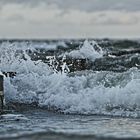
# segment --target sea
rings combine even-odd
[[[16,73],[12,76],[4,75],[4,108],[3,112],[0,116],[0,140],[83,140],[135,140],[140,139],[140,39],[106,39],[72,39],[50,40],[0,40],[0,69],[1,73]]]

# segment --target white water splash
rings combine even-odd
[[[21,56],[20,52],[17,56],[17,47],[6,46],[6,48],[0,46],[0,53],[1,51],[0,60],[0,69],[8,71],[17,71],[17,76],[12,79],[8,78],[5,79],[5,94],[6,102],[10,101],[15,102],[31,104],[35,102],[42,107],[47,107],[60,110],[65,113],[69,113],[90,114],[122,116],[127,116],[140,117],[140,98],[139,94],[140,80],[140,71],[137,69],[131,69],[127,72],[122,73],[104,72],[95,72],[85,71],[81,74],[76,73],[75,75],[71,76],[63,75],[60,73],[53,73],[49,66],[41,61],[36,62],[32,61],[23,49],[21,49],[23,52]],[[97,56],[101,56],[102,53],[97,53]],[[22,59],[22,55],[24,55],[26,59]],[[91,55],[89,58],[93,56]],[[83,44],[86,45],[86,43]]]
[[[80,50],[76,50],[69,52],[71,53],[67,54],[73,58],[80,58],[84,59],[86,58],[92,61],[93,61],[97,58],[101,58],[103,56],[103,52],[100,46],[94,41],[89,42],[88,40],[85,40],[83,44],[79,49]]]

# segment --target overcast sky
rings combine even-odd
[[[90,37],[99,38],[110,37],[110,38],[114,37],[121,38],[136,38],[134,37],[140,38],[140,0],[0,0],[0,38],[86,38]]]

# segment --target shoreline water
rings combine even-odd
[[[118,140],[122,139],[124,140],[129,139],[127,140],[132,139],[136,140],[140,138],[139,131],[139,126],[140,122],[139,119],[134,118],[136,119],[118,117],[98,116],[87,115],[89,116],[81,115],[67,115],[51,112],[46,111],[46,110],[39,109],[33,108],[35,109],[26,108],[26,110],[22,110],[21,112],[15,112],[11,114],[4,115],[0,120],[1,124],[2,127],[3,125],[3,131],[1,128],[0,135],[0,139],[4,139],[2,140],[9,139],[9,140],[16,139],[21,139],[19,140],[26,139],[31,140],[38,139],[38,138],[42,140],[45,139],[55,140],[60,139],[69,140],[72,138],[76,140],[80,139],[87,140],[93,139],[98,140],[104,139],[107,140],[107,139],[112,140]],[[11,127],[7,128],[8,125],[13,127]],[[4,133],[2,132],[5,131]]]
[[[4,42],[0,44],[0,70],[6,72],[10,71],[12,72],[16,72],[16,75],[11,78],[6,76],[4,80],[5,98],[6,103],[5,114],[0,116],[0,139],[36,139],[41,138],[42,140],[47,138],[52,139],[91,139],[99,140],[100,139],[139,139],[140,137],[139,131],[140,121],[139,122],[140,114],[140,100],[139,96],[140,78],[140,55],[136,51],[132,54],[124,53],[122,57],[115,55],[117,56],[104,55],[111,52],[126,51],[131,49],[138,49],[140,46],[139,42],[131,41],[100,41],[98,42],[101,46],[97,44],[94,40],[88,41],[87,40],[83,42],[74,42],[70,43],[70,41],[64,42],[51,42],[47,43],[41,42],[42,43],[32,42]],[[91,69],[83,69],[79,71],[78,68],[81,68],[80,63],[81,65],[80,59],[84,59],[86,63],[90,60],[94,65],[88,67]],[[71,66],[72,61],[69,65],[66,60],[67,56],[70,56],[72,60],[77,59],[76,63],[77,67],[73,67],[74,72],[72,72]],[[51,56],[49,61],[45,62],[42,58],[45,58]],[[63,63],[61,65],[62,70],[60,71],[58,67],[59,63]],[[32,59],[33,54],[37,60]],[[60,62],[55,59],[59,58]],[[67,64],[67,72],[65,69]]]

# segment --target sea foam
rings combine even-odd
[[[1,44],[0,49],[0,67],[1,71],[16,71],[17,73],[16,77],[12,78],[5,78],[5,98],[6,102],[15,102],[29,104],[36,103],[38,106],[47,108],[52,110],[56,110],[64,113],[85,114],[108,115],[115,116],[140,117],[140,98],[139,94],[140,80],[140,72],[137,68],[133,68],[127,71],[122,73],[118,73],[106,71],[88,71],[76,72],[72,74],[62,74],[61,72],[55,73],[47,64],[40,61],[32,61],[26,51],[27,45],[26,43],[21,44],[25,47],[18,47],[16,43],[9,43],[5,44]],[[86,40],[84,43],[85,51],[76,50],[79,53],[83,52],[82,56],[87,57],[93,61],[97,58],[102,57],[103,51],[102,53],[101,47],[98,51],[92,49],[94,52],[95,56],[89,54],[89,53],[85,52],[91,47]],[[33,50],[34,46],[29,47]]]

